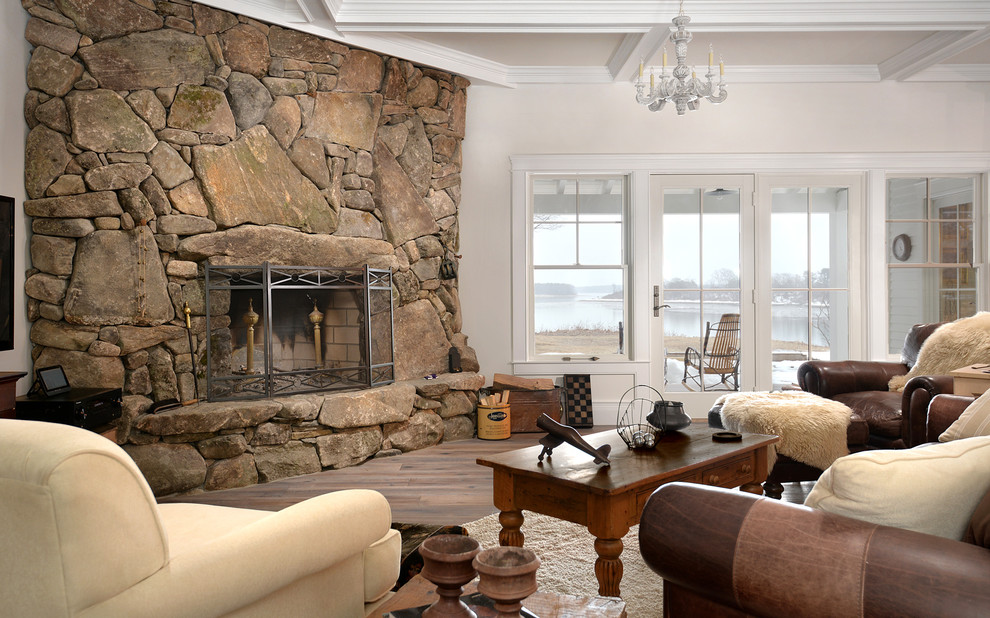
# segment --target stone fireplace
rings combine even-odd
[[[462,329],[457,280],[439,276],[441,262],[457,260],[461,156],[468,82],[461,77],[184,0],[21,0],[31,16],[24,35],[34,47],[27,71],[26,214],[32,218],[31,263],[25,285],[35,366],[62,365],[73,386],[123,388],[124,413],[116,434],[160,494],[229,487],[357,463],[377,454],[410,450],[473,434],[474,405],[484,380]],[[174,398],[187,404],[208,391],[207,366],[219,340],[236,336],[232,313],[244,314],[233,298],[225,304],[205,285],[206,270],[267,263],[288,267],[389,271],[393,329],[392,384],[357,393],[304,394],[256,402],[200,403],[149,415],[152,403]],[[281,361],[298,367],[310,343],[305,336],[281,339]],[[425,382],[423,375],[444,374],[451,346],[459,350],[465,373]],[[326,357],[346,363],[350,350],[323,348]],[[243,363],[231,347],[229,363],[237,370]],[[183,310],[188,306],[191,346]]]

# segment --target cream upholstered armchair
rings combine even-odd
[[[180,503],[159,505],[136,465],[119,446],[92,432],[61,424],[0,419],[0,614],[22,616],[323,616],[362,617],[386,599],[399,574],[400,536],[391,526],[391,509],[381,493],[365,490],[348,490],[323,495],[276,512]]]

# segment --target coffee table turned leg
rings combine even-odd
[[[499,521],[502,527],[499,536],[499,544],[502,546],[509,546],[522,547],[524,542],[524,535],[520,529],[524,521],[524,517],[521,510],[512,510],[508,511],[501,511],[499,515]]]
[[[596,538],[594,544],[598,557],[595,564],[595,572],[599,585],[599,595],[603,596],[616,597],[620,596],[620,584],[623,573],[623,566],[620,556],[623,550],[623,544],[621,539],[614,539]]]
[[[755,482],[743,484],[740,488],[743,491],[751,493],[758,495],[763,495],[764,491],[764,486]]]

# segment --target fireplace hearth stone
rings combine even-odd
[[[124,396],[124,412],[117,429],[117,441],[134,458],[157,496],[232,488],[298,475],[359,464],[368,458],[415,450],[446,441],[471,438],[475,435],[477,391],[485,385],[485,375],[469,372],[439,375],[434,379],[419,378],[364,390],[246,401],[206,402],[175,408],[155,414],[145,414],[152,400],[139,396]]]

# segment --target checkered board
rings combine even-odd
[[[593,427],[591,384],[591,374],[564,374],[563,379],[564,383],[566,424],[573,427],[582,428]]]

